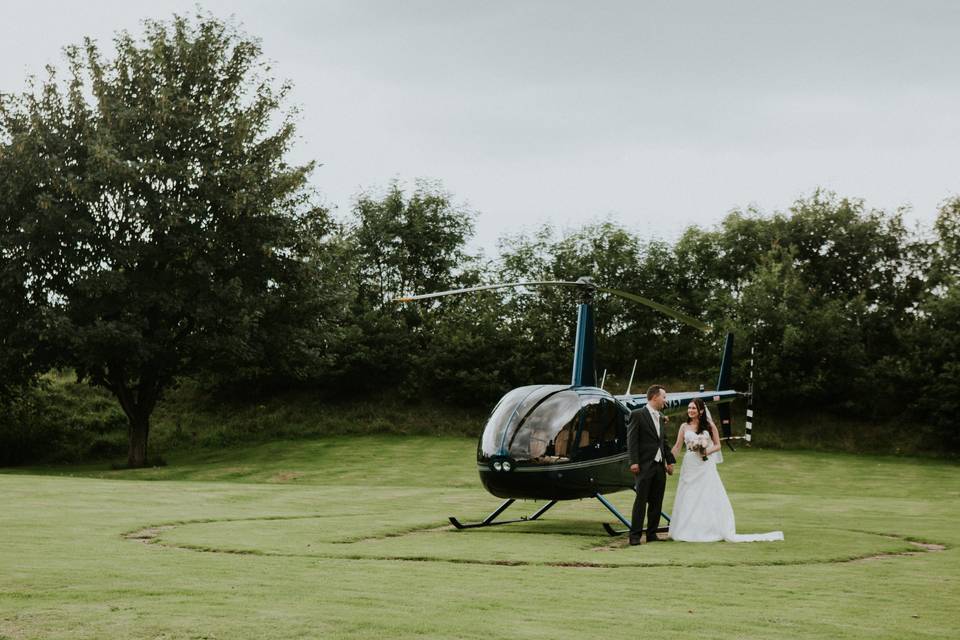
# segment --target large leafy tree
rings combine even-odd
[[[891,410],[878,387],[883,375],[883,359],[897,354],[902,346],[896,330],[908,319],[908,311],[923,285],[919,260],[923,248],[904,227],[901,215],[867,208],[862,200],[843,198],[820,190],[796,202],[788,211],[766,216],[752,210],[731,212],[715,230],[688,229],[673,248],[677,255],[678,289],[690,289],[691,308],[702,307],[714,326],[736,332],[739,355],[735,362],[746,362],[746,350],[755,345],[765,401],[779,405],[823,405],[882,413]]]
[[[294,134],[294,113],[283,106],[290,86],[272,80],[257,41],[209,16],[145,22],[142,37],[121,32],[114,40],[115,51],[109,57],[91,40],[65,50],[66,72],[62,80],[54,69],[19,95],[3,95],[0,107],[0,280],[14,310],[4,317],[25,319],[14,323],[20,330],[33,329],[34,346],[26,356],[35,371],[51,366],[71,366],[81,378],[111,391],[129,419],[129,465],[146,464],[151,411],[179,375],[252,361],[272,344],[270,332],[279,331],[285,345],[302,345],[309,352],[308,339],[290,327],[317,328],[322,307],[314,287],[319,269],[316,246],[329,224],[326,212],[312,205],[306,180],[313,164],[293,166],[286,159]]]
[[[960,447],[960,431],[956,420],[960,409],[960,330],[960,250],[960,196],[943,202],[934,224],[934,236],[927,245],[926,285],[912,321],[902,330],[906,347],[901,357],[884,362],[896,380],[899,389],[909,391],[911,405],[922,418],[919,428],[926,438],[925,444],[933,449],[957,451]]]
[[[473,231],[473,213],[456,204],[439,183],[420,180],[409,190],[395,180],[382,193],[368,192],[360,195],[354,203],[352,219],[345,229],[344,240],[350,249],[344,260],[353,292],[353,301],[345,338],[340,341],[340,363],[343,373],[342,381],[361,389],[387,382],[413,389],[420,385],[407,383],[414,370],[425,368],[423,353],[431,340],[431,330],[423,324],[434,321],[454,306],[446,303],[400,305],[392,300],[397,297],[453,288],[476,283],[476,265],[464,248]]]

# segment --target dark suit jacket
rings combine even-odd
[[[661,449],[663,461],[667,464],[675,463],[675,458],[666,443],[665,436],[665,426],[666,422],[661,413],[660,420],[660,433],[659,438],[653,422],[653,418],[647,409],[644,407],[631,412],[627,428],[627,441],[630,465],[636,464],[640,465],[640,475],[644,476],[653,471],[657,447]]]

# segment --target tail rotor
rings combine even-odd
[[[732,360],[733,356],[733,333],[728,333],[725,338],[722,358],[720,372],[717,382],[716,389],[721,390],[728,388],[730,384]],[[730,440],[732,437],[732,412],[729,404],[722,404],[718,408],[721,436],[731,447]]]

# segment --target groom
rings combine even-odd
[[[665,419],[660,412],[666,404],[666,389],[660,385],[652,385],[647,391],[647,404],[642,408],[631,412],[628,424],[627,435],[630,469],[634,475],[636,494],[632,515],[632,525],[629,537],[630,545],[638,545],[643,528],[644,515],[647,511],[647,543],[658,541],[657,531],[660,521],[667,473],[672,475],[675,459],[665,440]]]

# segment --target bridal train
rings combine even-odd
[[[687,451],[684,456],[668,533],[673,540],[689,542],[708,542],[723,541],[739,543],[744,542],[777,541],[785,539],[781,531],[753,534],[736,534],[734,512],[717,469],[717,462],[721,460],[720,452],[712,453],[705,462],[698,453]]]

